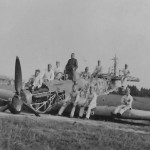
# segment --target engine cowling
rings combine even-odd
[[[32,103],[32,95],[30,91],[26,90],[21,90],[23,91],[19,94],[21,94],[21,98],[25,103],[30,104]]]

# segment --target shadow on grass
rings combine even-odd
[[[118,118],[104,117],[93,116],[92,119],[93,120],[106,121],[118,123],[123,124],[129,125],[144,126],[150,126],[150,125],[149,121],[142,120],[138,120],[124,119]]]
[[[91,116],[90,120],[99,121],[105,121],[118,123],[122,124],[131,125],[135,126],[133,125],[140,126],[150,126],[150,125],[149,121],[141,120],[126,119],[118,118],[107,117],[97,116]],[[49,113],[52,115],[56,115],[58,112],[60,108],[59,104],[58,106],[57,104]],[[64,110],[63,116],[68,117],[69,117],[70,111],[71,113],[71,108],[73,107],[69,106],[68,106],[65,111]],[[79,109],[77,106],[75,113],[75,118],[78,118],[79,110]],[[85,117],[85,113],[83,117],[84,119]]]

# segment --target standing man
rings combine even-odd
[[[124,95],[121,99],[121,105],[116,108],[114,112],[115,115],[119,115],[117,116],[119,117],[126,111],[133,108],[132,107],[133,98],[130,94],[130,88],[127,87],[126,90],[126,95]]]
[[[99,77],[97,76],[101,75],[103,70],[101,69],[103,69],[101,65],[101,61],[99,60],[98,59],[98,63],[92,75],[95,77]]]
[[[125,67],[122,71],[123,75],[121,79],[121,84],[124,89],[127,87],[127,78],[130,74],[130,72],[128,68],[128,65],[126,64],[125,63]]]
[[[65,70],[65,74],[69,75],[68,76],[68,80],[69,79],[73,80],[73,76],[74,70],[75,72],[78,67],[78,62],[76,58],[75,60],[75,55],[73,52],[71,55],[71,59],[69,59],[66,65]]]
[[[48,66],[47,70],[44,75],[43,77],[44,81],[50,81],[54,80],[54,71],[52,69],[52,65],[50,64],[48,64]]]

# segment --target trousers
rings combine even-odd
[[[126,111],[130,109],[131,109],[131,107],[127,105],[121,105],[119,106],[115,109],[114,114],[120,113],[121,115]]]
[[[62,115],[62,114],[67,107],[69,105],[73,103],[73,107],[70,114],[70,117],[74,117],[74,113],[75,113],[76,106],[73,102],[69,101],[70,102],[65,102],[61,107],[58,113],[58,115]]]
[[[88,118],[90,118],[91,111],[94,107],[95,109],[95,106],[89,105],[90,106],[85,106],[81,107],[80,106],[79,117],[83,117],[84,112],[86,107],[88,107],[86,114],[86,118],[90,119]]]

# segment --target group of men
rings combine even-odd
[[[40,92],[44,91],[48,91],[48,87],[43,83],[53,81],[55,79],[56,79],[60,80],[62,75],[61,71],[60,62],[57,61],[56,64],[56,66],[53,71],[52,66],[53,65],[49,64],[48,63],[47,70],[44,74],[45,75],[41,74],[41,73],[39,69],[37,69],[35,70],[35,74],[31,76],[26,84],[26,85],[29,89],[30,90],[33,92],[34,91]]]
[[[94,84],[91,83],[88,88],[81,88],[80,91],[78,91],[77,86],[77,84],[73,84],[72,88],[72,92],[68,95],[58,113],[59,116],[61,116],[68,105],[72,104],[72,109],[70,113],[70,116],[71,118],[74,117],[75,110],[77,105],[80,107],[79,116],[79,118],[83,118],[83,115],[85,111],[87,108],[86,115],[85,119],[89,119],[92,109],[94,109],[97,105],[97,96],[96,92],[94,88]],[[125,91],[125,95],[121,98],[121,105],[118,106],[112,113],[112,117],[121,117],[121,116],[125,111],[133,109],[132,108],[133,97],[130,94],[130,89],[127,87]]]
[[[73,80],[73,75],[74,71],[76,71],[78,67],[78,62],[76,58],[74,53],[71,54],[71,59],[69,59],[65,67],[64,73],[62,69],[61,70],[60,62],[56,61],[56,66],[53,71],[51,64],[48,64],[47,71],[41,77],[40,71],[39,69],[35,70],[35,74],[29,79],[28,84],[29,89],[31,92],[36,91],[38,92],[49,91],[48,87],[44,84],[44,82],[51,81],[55,79],[59,80],[64,79],[68,79]],[[96,94],[93,83],[89,84],[88,88],[82,88],[81,87],[80,92],[77,87],[78,86],[76,82],[75,81],[72,87],[72,92],[68,95],[58,113],[58,115],[62,115],[65,109],[68,105],[72,103],[73,107],[69,117],[74,117],[74,114],[76,106],[79,105],[80,107],[79,117],[83,117],[84,110],[87,108],[86,119],[89,119],[90,115],[92,109],[96,107],[97,94]],[[122,98],[121,103],[122,101],[122,105],[117,107],[113,114],[116,115],[114,114],[120,115],[125,111],[132,108],[132,103],[133,99],[131,95],[130,94],[130,90],[128,87],[126,90],[126,95]],[[91,78],[100,76],[103,72],[103,69],[101,65],[101,61],[99,60],[98,59],[98,63],[94,70],[92,74],[90,74],[89,69],[89,67],[86,67],[84,72],[81,72],[80,76],[86,80]],[[130,72],[128,69],[128,65],[126,64],[124,69],[122,71],[123,74],[121,79],[122,87],[124,87],[124,83],[126,82],[128,75],[129,77]]]
[[[75,55],[73,52],[71,55],[71,59],[69,59],[66,65],[64,73],[65,73],[66,76],[67,74],[67,78],[73,80],[73,72],[77,70],[78,66],[78,62],[76,58],[75,59]],[[89,69],[89,67],[85,67],[85,71],[81,72],[80,76],[85,79],[89,79],[91,76],[95,77],[101,75],[102,73],[102,69],[101,62],[102,61],[98,60],[98,63],[94,70],[92,74],[90,74]]]
[[[36,90],[41,88],[43,83],[43,82],[52,81],[55,79],[60,80],[64,79],[68,79],[73,80],[73,72],[77,70],[78,66],[78,62],[76,58],[74,53],[71,54],[71,59],[69,59],[65,67],[65,68],[64,72],[60,65],[60,63],[58,60],[56,63],[56,67],[53,69],[51,64],[48,64],[46,72],[42,76],[39,69],[35,70],[35,74],[28,80],[28,84],[30,84],[32,89],[32,90]],[[102,61],[98,60],[98,63],[94,70],[92,74],[90,74],[89,69],[89,67],[87,67],[86,66],[85,71],[81,72],[80,76],[85,79],[90,79],[91,76],[95,77],[100,75],[101,73],[102,75],[102,69],[101,62]]]
[[[56,61],[56,67],[53,69],[51,64],[48,64],[46,72],[43,74],[45,75],[41,74],[41,73],[39,69],[35,70],[35,74],[29,79],[27,83],[29,87],[33,90],[38,90],[43,87],[42,86],[44,82],[50,82],[54,80],[54,79],[58,80],[67,79],[71,79],[72,81],[73,75],[73,71],[75,71],[78,67],[78,63],[76,58],[75,60],[75,55],[73,52],[71,55],[71,59],[69,59],[67,63],[64,72],[61,66],[59,61]]]
[[[72,108],[70,115],[71,118],[74,117],[75,110],[77,105],[80,107],[79,116],[79,118],[82,118],[84,114],[85,109],[87,108],[86,119],[89,119],[91,112],[92,109],[96,107],[97,95],[95,91],[94,90],[94,86],[92,85],[89,86],[89,89],[85,89],[83,88],[79,90],[81,91],[78,91],[77,84],[73,84],[72,88],[72,92],[68,95],[63,104],[58,113],[58,114],[60,117],[68,105],[72,104],[73,107]]]
[[[86,115],[85,119],[89,119],[92,109],[94,109],[97,105],[97,95],[92,84],[90,85],[88,90],[82,89],[79,92],[76,84],[73,84],[72,89],[72,91],[65,100],[58,113],[59,116],[61,116],[68,105],[72,104],[72,109],[70,113],[70,116],[71,118],[74,117],[75,110],[77,105],[80,107],[79,116],[79,118],[83,118],[83,116],[86,108],[87,109],[86,114]],[[118,106],[112,113],[112,117],[121,117],[124,112],[128,110],[131,110],[132,108],[133,97],[130,94],[130,89],[127,87],[125,91],[125,95],[121,98],[121,105]]]

